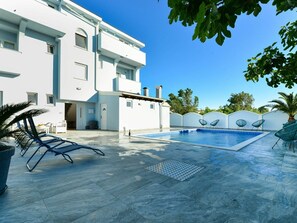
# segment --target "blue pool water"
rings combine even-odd
[[[260,137],[264,136],[263,132],[247,131],[226,130],[204,129],[198,129],[196,130],[186,130],[170,132],[162,133],[151,134],[141,135],[143,137],[155,139],[166,140],[170,140],[188,143],[201,145],[221,148],[226,149],[238,150],[239,149],[247,145],[243,142],[249,142],[248,144],[256,140]],[[233,149],[231,148],[240,144],[243,145],[239,148]]]

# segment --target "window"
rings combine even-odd
[[[150,109],[155,109],[155,104],[153,103],[150,104]]]
[[[54,45],[53,45],[49,43],[47,43],[47,52],[51,54],[54,54]]]
[[[83,80],[87,80],[88,78],[88,69],[87,65],[75,62],[75,66],[76,64],[75,69],[74,78]]]
[[[4,41],[3,46],[4,48],[11,49],[15,50],[15,43],[10,42],[8,41]]]
[[[0,47],[13,50],[17,50],[17,34],[15,33],[4,30],[1,30],[0,28]]]
[[[129,107],[131,107],[132,109],[133,105],[133,101],[131,100],[127,100],[126,102],[126,106]]]
[[[121,66],[117,66],[116,69],[117,76],[123,78],[130,80],[134,80],[134,70],[130,68]]]
[[[87,49],[87,35],[83,30],[79,29],[75,34],[75,45],[82,48]]]
[[[47,6],[53,9],[56,9],[55,5],[49,4],[50,3],[46,4],[49,5]]]
[[[3,91],[0,91],[0,106],[4,105],[3,104]]]
[[[47,96],[47,104],[49,104],[54,105],[55,103],[54,96],[49,94]]]
[[[33,103],[31,104],[33,105],[37,105],[38,103],[37,98],[38,100],[38,94],[36,93],[29,92],[27,93],[28,101],[29,102]]]

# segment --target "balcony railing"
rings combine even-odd
[[[126,92],[133,93],[137,94],[138,92],[140,95],[141,87],[141,83],[136,81],[131,80],[119,77],[118,77],[114,79],[114,90],[117,91],[121,91]]]
[[[32,30],[52,36],[62,37],[65,33],[60,30],[65,30],[65,24],[60,22],[65,20],[66,18],[65,14],[62,13],[47,6],[46,2],[44,4],[38,1],[30,1],[28,8],[28,1],[12,0],[8,1],[2,1],[0,11],[0,17],[8,21],[17,21],[17,18],[21,19],[26,22],[26,28],[32,29]],[[37,12],[39,13],[32,13]]]
[[[2,58],[0,61],[0,76],[8,77],[12,78],[20,75],[21,73],[22,67],[20,64],[22,61],[22,57],[21,59],[22,54],[21,52],[13,50],[2,48],[0,48],[0,58]]]
[[[114,36],[111,35],[113,34],[106,33],[102,31],[98,35],[98,50],[102,51],[115,56],[116,57],[121,57],[121,58],[129,60],[139,65],[145,65],[146,61],[146,57],[145,53],[139,50],[138,48],[134,47],[127,43]]]

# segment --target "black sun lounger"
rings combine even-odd
[[[99,149],[95,148],[85,145],[78,144],[70,141],[57,141],[54,143],[50,142],[52,143],[45,142],[41,140],[38,134],[35,126],[32,117],[28,118],[28,119],[30,126],[32,134],[33,134],[34,140],[38,145],[37,149],[34,152],[28,160],[26,164],[27,167],[30,172],[35,169],[35,168],[43,158],[48,152],[54,153],[55,157],[57,155],[62,155],[64,159],[71,163],[73,163],[72,159],[68,153],[79,149],[86,149],[91,150],[100,155],[102,156],[106,155]],[[31,160],[33,163],[32,159],[37,153],[39,151],[41,152],[40,148],[45,148],[45,150],[37,160],[31,167],[30,165]]]

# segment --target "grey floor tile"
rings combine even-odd
[[[21,223],[26,222],[43,223],[50,222],[48,223],[54,222],[43,201],[39,201],[21,206],[15,208],[11,208],[7,210],[4,211],[0,209],[0,222],[3,223]]]
[[[114,196],[110,195],[96,184],[92,183],[93,184],[86,185],[76,188],[70,190],[54,196],[44,199],[44,202],[49,212],[53,215],[53,219],[58,222],[69,222],[74,220],[82,216],[84,216],[94,211],[99,208],[109,204],[115,199]]]
[[[8,190],[0,198],[0,222],[110,222],[141,222],[145,223],[184,222],[232,222],[236,223],[275,222],[297,222],[297,196],[296,192],[297,178],[297,170],[296,163],[297,155],[280,144],[274,150],[270,149],[276,140],[272,133],[237,152],[227,151],[197,146],[133,138],[129,139],[117,133],[97,131],[70,131],[63,136],[78,142],[97,146],[103,149],[107,156],[101,157],[89,151],[76,151],[72,154],[73,164],[68,163],[61,157],[49,153],[33,172],[29,173],[25,166],[26,161],[33,150],[28,151],[24,158],[17,153],[13,158],[8,178]],[[175,160],[206,168],[183,182],[177,181],[144,169],[147,167],[159,163],[164,160]]]
[[[95,211],[74,221],[73,223],[86,223],[84,222],[93,223],[103,222],[106,223],[131,223],[129,222],[137,223],[141,223],[146,222],[146,219],[135,211],[129,206],[126,205],[119,201],[116,201]]]

